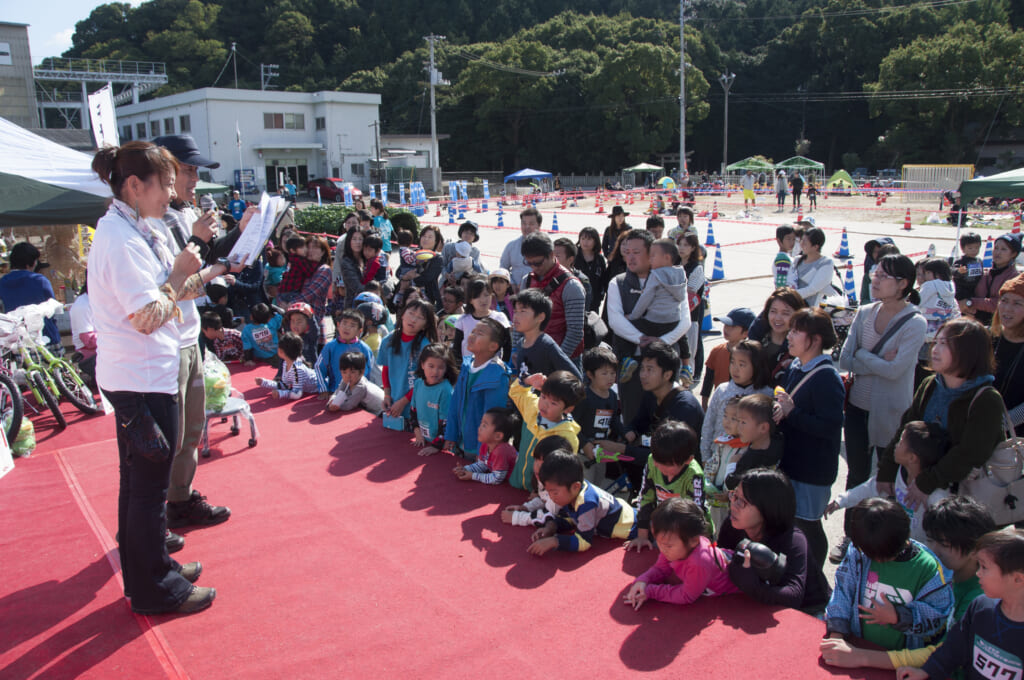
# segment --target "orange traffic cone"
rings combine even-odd
[[[1021,233],[1021,212],[1014,212],[1014,221],[1012,229],[1012,233]]]
[[[712,215],[712,219],[714,220],[719,218],[718,210],[717,206],[717,202],[716,200],[713,204]]]
[[[436,204],[437,208],[436,212],[435,217],[441,217],[441,203],[439,202]]]
[[[908,231],[912,229],[911,222],[911,216],[909,207],[906,211],[903,229]]]
[[[561,210],[566,210],[568,205],[568,201],[567,197],[564,193],[563,195],[561,207]]]
[[[602,196],[601,196],[600,191],[597,195],[596,200],[597,208],[596,212],[600,214],[605,212],[603,204]]]
[[[476,213],[482,213],[482,202],[478,200],[477,205]]]
[[[804,217],[802,207],[802,205],[798,207],[798,211],[797,220],[798,222],[803,221]]]
[[[877,193],[876,198],[876,207],[880,207],[882,203],[881,195]]]

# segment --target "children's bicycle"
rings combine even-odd
[[[70,362],[63,358],[55,355],[47,348],[42,333],[43,319],[53,315],[61,304],[54,300],[37,305],[27,305],[7,314],[0,314],[0,346],[9,352],[4,361],[7,370],[15,379],[17,383],[27,385],[39,407],[45,405],[51,412],[60,428],[66,427],[66,420],[59,406],[60,398],[65,398],[83,413],[94,414],[100,411],[92,392]]]

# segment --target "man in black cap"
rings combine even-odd
[[[192,488],[198,461],[198,445],[205,423],[205,388],[199,344],[200,317],[194,300],[179,301],[182,317],[178,324],[181,341],[181,351],[178,381],[179,395],[178,406],[180,426],[168,492],[168,527],[176,528],[194,525],[214,525],[225,521],[231,516],[228,507],[210,505],[202,494]],[[175,196],[163,218],[168,234],[168,242],[174,255],[189,242],[198,244],[205,260],[209,263],[228,254],[252,212],[248,210],[237,228],[225,237],[217,238],[219,220],[214,209],[200,214],[193,204],[199,167],[215,169],[220,166],[201,155],[193,138],[185,134],[154,138],[154,143],[167,149],[180,162],[175,182]],[[205,281],[223,272],[223,264],[203,269]]]

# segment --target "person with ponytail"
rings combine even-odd
[[[212,605],[216,590],[193,586],[203,569],[199,561],[183,565],[169,558],[168,545],[179,550],[184,540],[167,532],[166,499],[173,455],[178,444],[178,379],[181,341],[177,321],[182,317],[177,301],[193,299],[204,294],[204,278],[225,273],[221,264],[200,272],[201,262],[198,245],[188,244],[174,257],[161,220],[173,198],[178,162],[168,151],[148,142],[134,141],[119,147],[105,147],[97,153],[91,166],[115,196],[105,215],[99,220],[90,254],[88,281],[97,338],[96,380],[114,409],[120,465],[120,486],[118,502],[118,546],[125,591],[133,610],[141,614],[192,613]]]
[[[389,259],[392,248],[392,239],[394,235],[394,229],[384,204],[382,200],[375,198],[370,200],[370,212],[373,217],[373,226],[383,241],[382,253],[384,254],[385,260]]]

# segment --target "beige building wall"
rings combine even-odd
[[[35,101],[34,83],[27,25],[0,22],[0,116],[18,125],[29,128],[38,127],[38,116]]]

